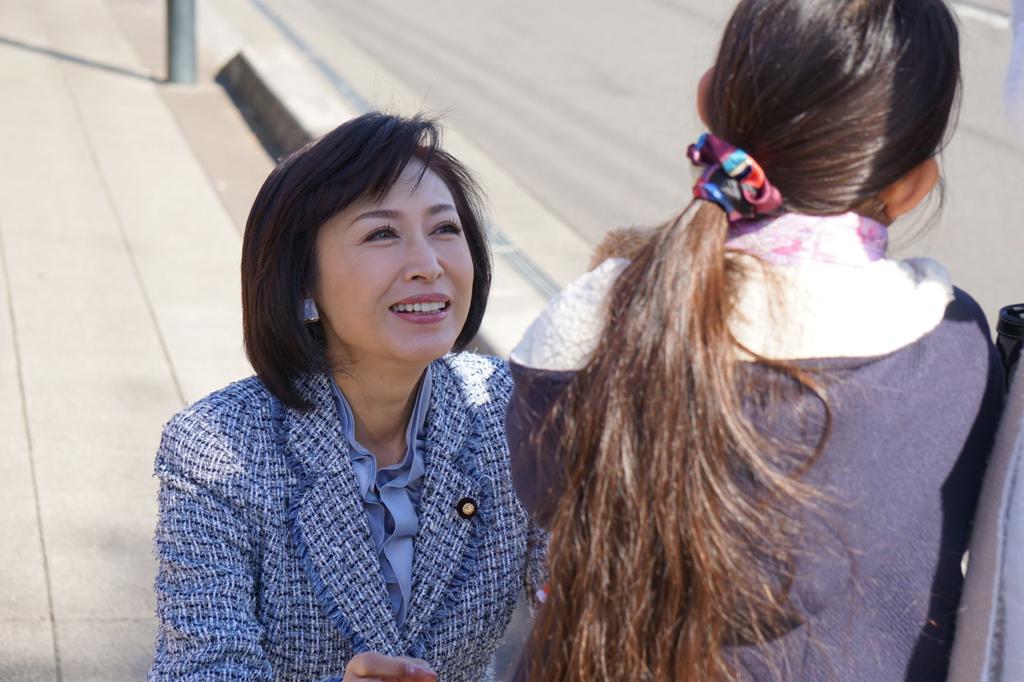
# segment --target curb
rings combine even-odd
[[[261,76],[248,51],[242,50],[218,71],[216,80],[229,94],[251,127],[258,132],[258,136],[277,159],[283,156],[290,150],[297,150],[313,138]]]
[[[207,38],[220,43],[211,50],[226,61],[215,78],[227,91],[275,159],[291,152],[374,106],[362,98],[351,82],[332,70],[263,0],[206,0],[207,23],[216,24],[216,31],[207,31]],[[446,148],[469,166],[487,190],[491,204],[505,220],[501,224],[491,216],[487,220],[494,258],[492,288],[489,304],[476,343],[480,351],[506,357],[553,295],[587,269],[591,245],[564,224],[490,157],[457,131],[446,126]],[[357,72],[376,62],[351,45],[333,46],[345,52],[342,59],[335,52],[334,63],[352,64]],[[391,85],[400,103],[382,108],[414,111],[422,108],[422,98],[407,92],[393,76]]]
[[[333,129],[341,122],[358,116],[361,112],[336,95],[333,86],[280,35],[282,28],[266,18],[267,9],[257,0],[225,2],[208,0],[202,6],[200,31],[219,64],[214,80],[226,90],[264,144],[277,158],[295,151]]]
[[[283,47],[271,50],[245,46],[217,72],[216,81],[224,87],[264,143],[277,159],[297,150],[309,142],[327,133],[343,121],[356,117],[360,113],[333,94],[331,88],[293,52]]]

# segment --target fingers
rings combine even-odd
[[[436,674],[429,667],[425,661],[406,657],[393,657],[373,652],[364,652],[353,657],[346,668],[345,682],[372,682],[376,680],[383,682],[430,682],[436,679]]]
[[[398,658],[406,663],[406,673],[404,678],[401,678],[403,682],[434,682],[437,678],[436,673],[430,668],[428,663],[421,659],[406,657],[400,657]]]

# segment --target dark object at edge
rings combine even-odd
[[[1009,387],[1014,371],[1020,359],[1022,346],[1024,346],[1024,303],[1004,307],[1000,310],[997,328],[997,338],[996,345],[1003,362],[1006,373],[1006,383]]]

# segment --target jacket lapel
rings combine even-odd
[[[475,426],[467,410],[466,399],[451,368],[443,360],[434,363],[432,400],[427,419],[427,447],[425,453],[425,475],[418,512],[419,527],[415,545],[412,594],[403,631],[405,653],[421,657],[426,643],[422,640],[435,630],[436,620],[446,617],[457,599],[459,589],[474,568],[478,541],[489,515],[487,488],[475,465],[475,454],[469,451],[467,440]],[[457,512],[457,503],[464,498],[470,498],[477,504],[477,514],[465,519]]]
[[[341,428],[326,374],[304,376],[296,385],[300,392],[314,407],[306,412],[285,408],[281,427],[285,456],[298,482],[289,505],[288,521],[293,542],[322,609],[345,638],[351,641],[356,652],[371,650],[390,655],[401,655],[399,635],[391,608],[348,452],[348,444]]]

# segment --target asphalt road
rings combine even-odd
[[[607,229],[626,224],[652,224],[675,212],[687,199],[692,178],[683,150],[702,131],[694,110],[695,83],[710,62],[732,3],[689,0],[637,0],[629,3],[586,0],[519,0],[515,2],[434,0],[428,3],[390,0],[280,0],[274,9],[298,36],[308,36],[314,54],[323,43],[326,23],[334,40],[352,41],[378,64],[328,64],[343,77],[348,69],[382,69],[422,96],[423,108],[445,112],[448,120],[500,162],[571,227],[595,243]],[[1024,138],[1012,134],[1001,109],[1001,87],[1011,39],[1007,26],[1008,0],[976,0],[959,3],[963,36],[964,88],[960,125],[943,159],[946,189],[940,218],[928,211],[893,231],[898,255],[933,255],[953,271],[954,281],[980,299],[991,319],[999,305],[1024,299],[1024,218],[1008,210],[1024,176]],[[388,105],[382,92],[359,93],[376,106]]]

